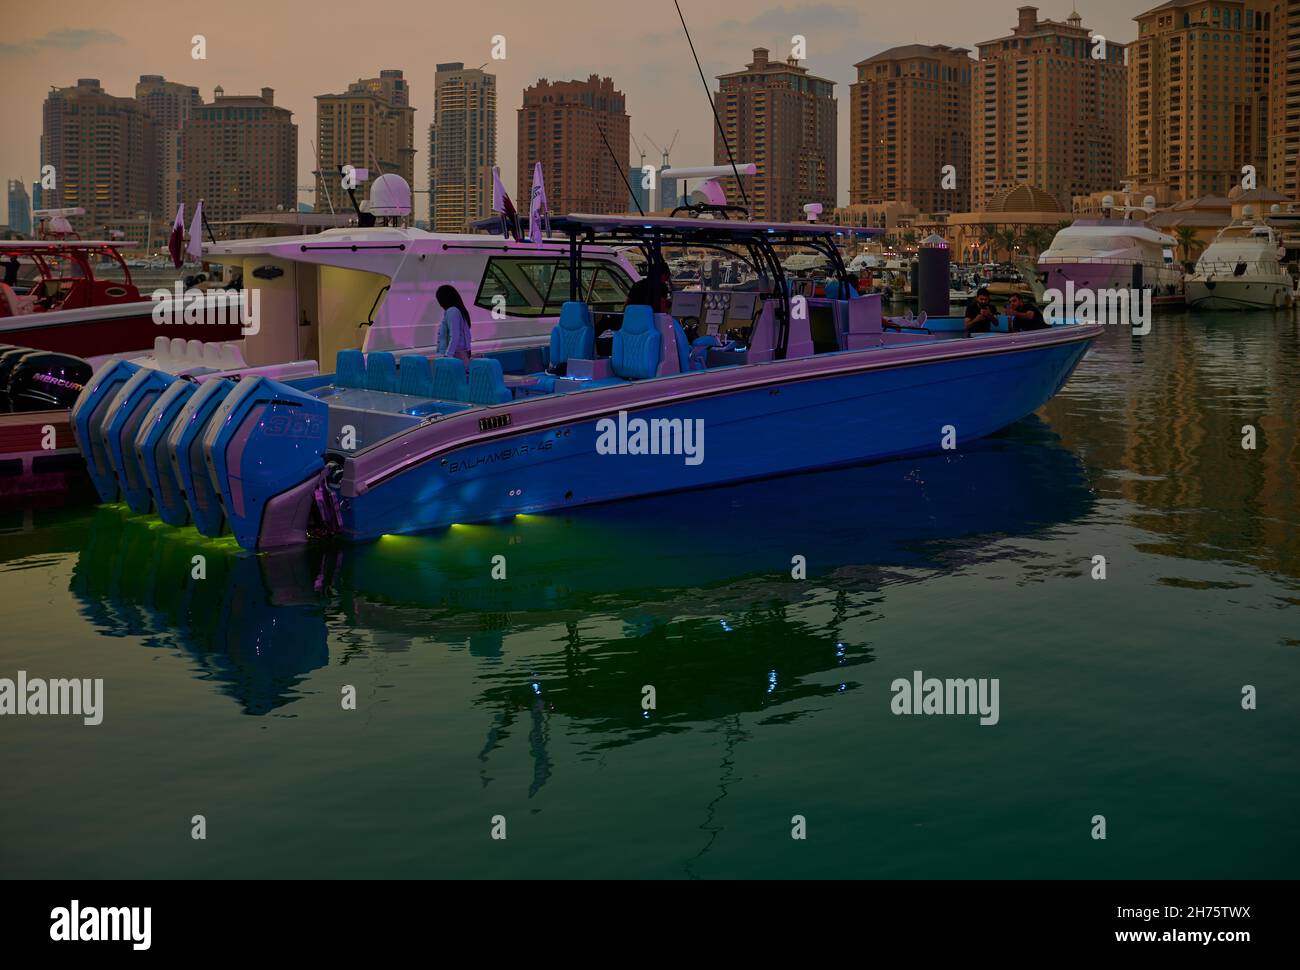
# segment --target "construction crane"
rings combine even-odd
[[[668,168],[671,150],[675,145],[677,138],[680,133],[680,128],[675,133],[667,149],[662,149],[647,135],[644,136],[655,149],[661,151],[662,161],[662,168]],[[642,161],[644,164],[644,153],[642,153]]]

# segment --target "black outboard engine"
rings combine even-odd
[[[22,356],[10,372],[7,383],[10,409],[15,412],[26,412],[71,409],[85,385],[91,380],[92,366],[80,358],[66,354],[48,351],[33,351]]]
[[[0,351],[0,414],[13,411],[9,395],[9,377],[21,358],[30,353],[35,352],[28,348],[17,347]]]

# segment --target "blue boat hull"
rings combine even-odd
[[[602,417],[617,420],[617,412],[495,439],[428,458],[341,499],[342,531],[347,538],[362,540],[657,493],[697,489],[722,483],[939,451],[989,435],[1033,413],[1060,389],[1086,352],[1088,341],[1074,341],[999,353],[787,381],[684,399],[678,403],[628,410],[627,418],[703,421],[703,459],[694,465],[682,454],[601,454],[597,447]],[[682,500],[685,515],[708,515],[707,499]],[[817,501],[791,488],[791,502]]]

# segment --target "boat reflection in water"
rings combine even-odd
[[[475,706],[497,711],[486,742],[491,749],[522,711],[532,712],[534,747],[546,712],[561,709],[580,729],[614,734],[603,743],[628,743],[644,729],[641,710],[625,702],[649,682],[674,692],[673,714],[655,714],[659,729],[763,709],[778,676],[783,701],[855,689],[846,675],[818,676],[872,661],[870,646],[842,637],[844,625],[884,614],[891,584],[925,580],[994,556],[995,541],[1035,533],[1085,517],[1094,502],[1082,464],[1038,418],[1030,418],[1000,435],[953,454],[797,476],[516,520],[501,525],[455,526],[433,535],[389,537],[364,546],[317,546],[260,556],[111,507],[96,510],[70,584],[85,616],[106,635],[147,637],[148,644],[182,649],[196,658],[198,676],[212,679],[249,714],[265,714],[293,701],[310,672],[360,652],[438,643],[483,659]],[[193,556],[206,556],[207,580],[191,580]],[[808,580],[791,578],[793,557],[806,557]],[[496,556],[505,556],[506,580],[492,578]]]

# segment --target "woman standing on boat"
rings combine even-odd
[[[444,311],[438,334],[437,356],[458,357],[468,367],[471,354],[471,336],[469,314],[458,291],[450,285],[441,285],[436,292],[436,300]]]

